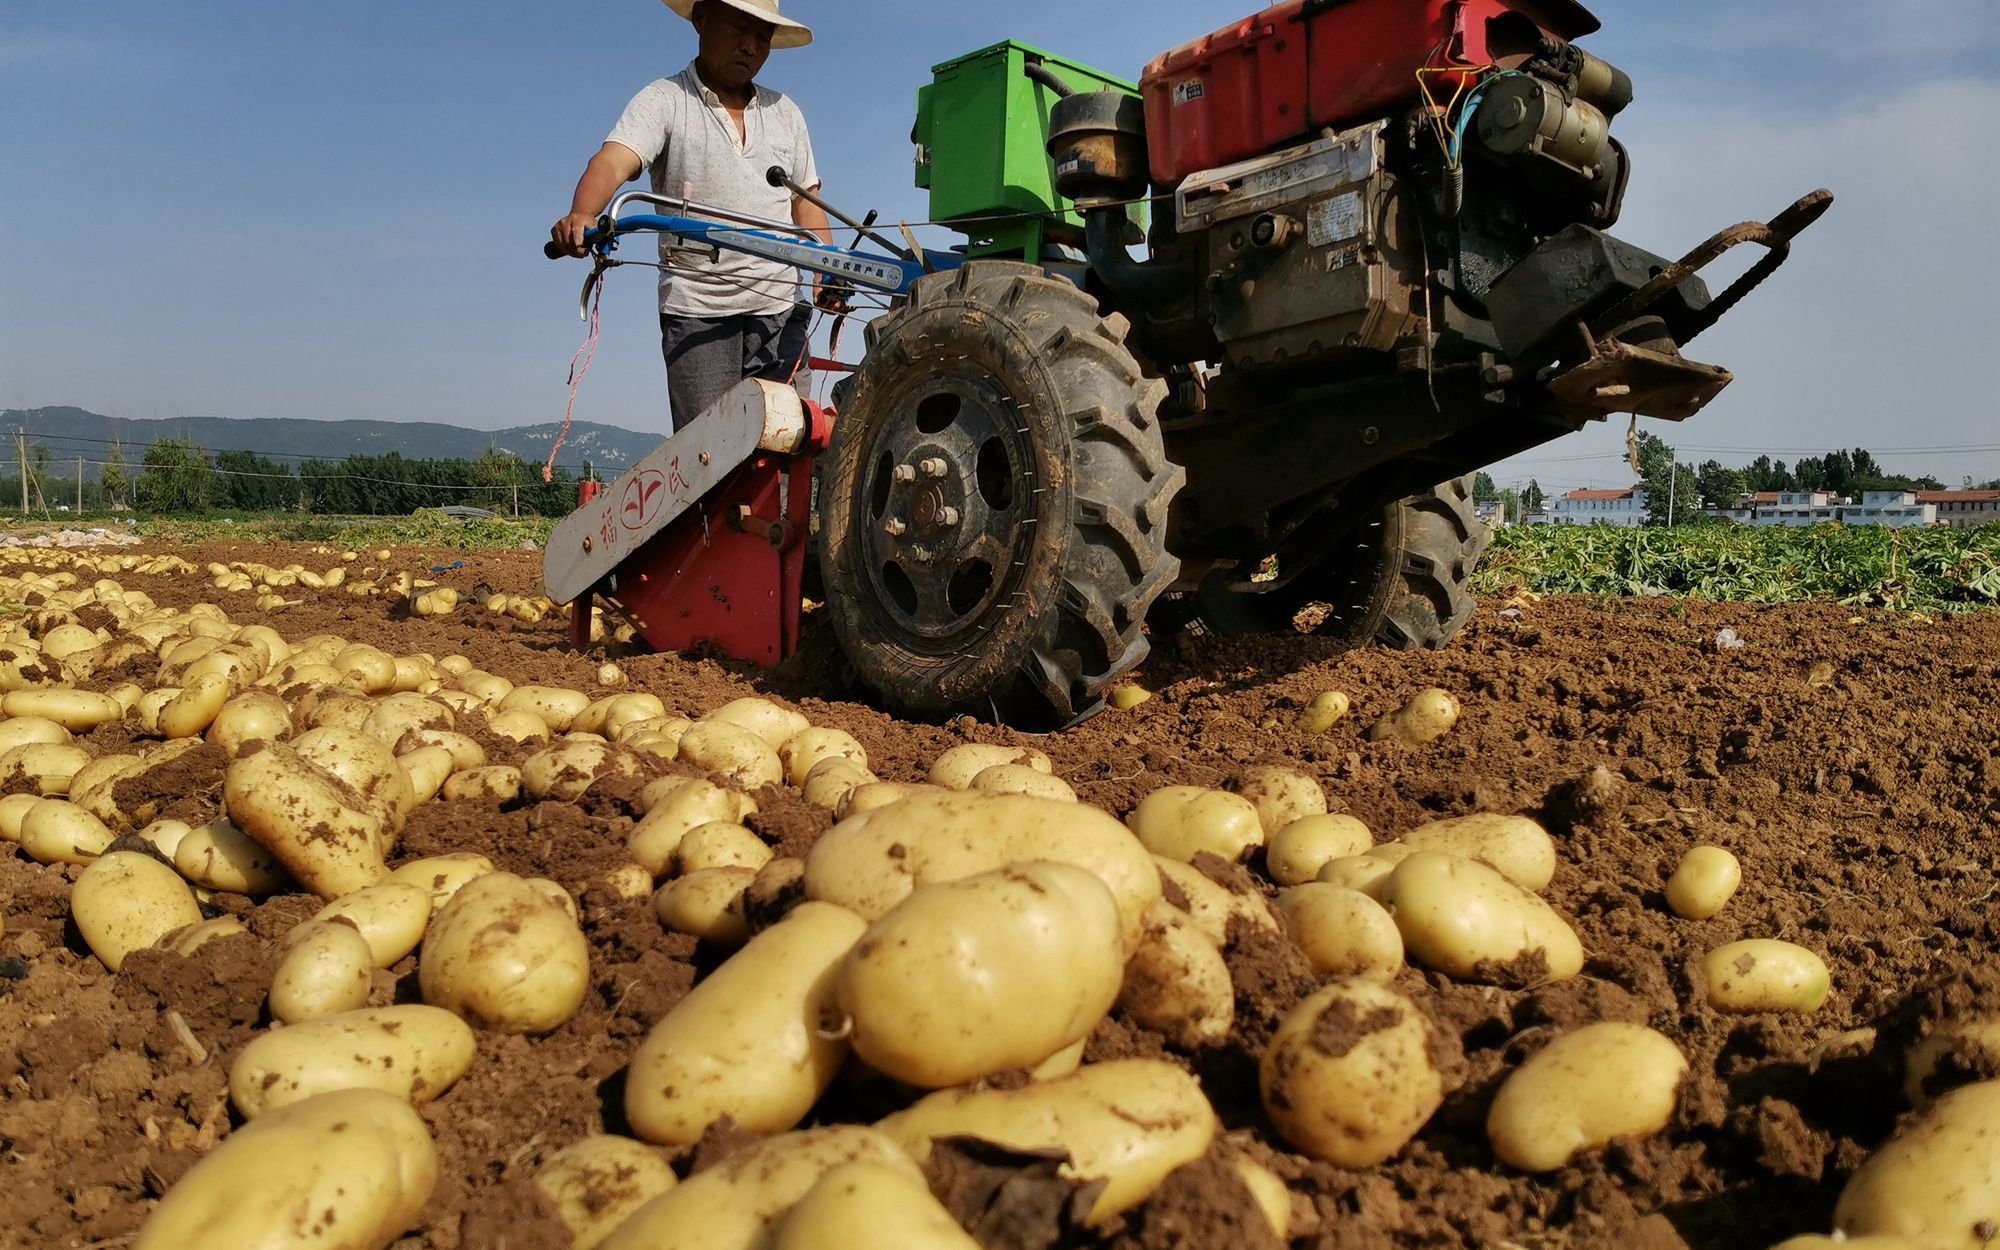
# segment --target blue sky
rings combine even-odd
[[[117,415],[425,419],[492,428],[561,419],[566,365],[581,335],[573,306],[581,265],[544,262],[537,250],[582,166],[633,91],[690,58],[691,29],[655,0],[604,0],[596,4],[434,1],[69,0],[0,11],[0,407],[73,404]],[[2000,416],[1984,366],[2000,327],[1990,290],[2000,10],[1991,0],[1600,0],[1607,29],[1586,44],[1633,74],[1639,99],[1616,124],[1637,162],[1622,235],[1662,252],[1681,252],[1723,224],[1772,214],[1800,193],[1827,184],[1842,197],[1781,275],[1698,344],[1697,356],[1734,367],[1739,383],[1695,422],[1662,435],[1728,462],[1840,445],[1966,449],[1884,457],[1912,471],[2000,477]],[[786,1],[785,11],[819,28],[813,48],[775,54],[764,80],[798,98],[810,120],[828,193],[843,206],[919,221],[925,201],[910,184],[908,133],[915,92],[935,62],[1010,36],[1134,77],[1150,55],[1238,18],[1251,6],[1172,0],[1143,4]],[[613,274],[603,343],[578,405],[578,416],[639,429],[664,427],[664,387],[647,270]],[[1622,427],[1590,430],[1497,468],[1496,476],[1554,487],[1622,483]]]

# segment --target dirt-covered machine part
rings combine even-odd
[[[1079,714],[1145,650],[1131,618],[1163,594],[1218,629],[1287,628],[1307,619],[1346,640],[1442,646],[1470,615],[1466,583],[1488,538],[1468,498],[1471,472],[1616,412],[1686,420],[1731,382],[1728,370],[1685,358],[1680,349],[1784,261],[1791,239],[1831,203],[1818,191],[1771,221],[1733,227],[1676,261],[1613,237],[1632,163],[1610,126],[1635,96],[1627,75],[1575,44],[1599,22],[1575,0],[1288,0],[1155,58],[1135,85],[1013,42],[944,63],[919,99],[919,183],[931,189],[934,218],[960,221],[969,238],[966,269],[918,282],[910,308],[880,323],[840,432],[850,473],[822,504],[828,580],[850,600],[833,614],[856,670],[901,711],[932,716],[964,711],[1051,723]],[[973,558],[966,539],[911,546],[899,488],[937,456],[924,440],[962,444],[943,481],[1007,481],[1056,498],[1012,519],[986,509],[980,539],[1011,559]],[[1079,305],[1017,273],[983,275],[981,258],[1006,255],[1075,282],[1096,301],[1102,335],[1076,323]],[[1699,277],[1709,260],[1746,241],[1768,254],[1719,297]],[[1076,563],[1096,535],[1115,535],[1116,561]],[[1006,606],[952,588],[987,583],[988,564]],[[928,373],[967,398],[948,416]],[[1066,571],[1053,581],[1025,576],[1054,562]],[[983,443],[956,423],[995,428]],[[908,632],[928,612],[930,641]]]

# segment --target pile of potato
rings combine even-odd
[[[0,836],[39,862],[82,866],[70,894],[77,931],[109,969],[156,945],[184,955],[243,926],[201,909],[211,894],[313,893],[323,906],[285,936],[269,993],[270,1028],[235,1055],[228,1086],[243,1125],[167,1192],[135,1243],[142,1250],[200,1244],[320,1245],[385,1247],[414,1224],[436,1178],[437,1154],[416,1106],[450,1089],[490,1034],[546,1034],[577,1014],[592,978],[575,900],[556,882],[516,877],[476,853],[397,862],[401,830],[431,800],[573,801],[608,780],[644,787],[626,864],[603,881],[619,897],[650,900],[662,923],[733,952],[648,1032],[626,1071],[624,1114],[638,1140],[599,1135],[565,1146],[538,1180],[582,1247],[973,1246],[926,1187],[921,1169],[937,1140],[970,1136],[1026,1152],[1060,1152],[1064,1176],[1098,1185],[1084,1218],[1100,1229],[1152,1194],[1169,1172],[1218,1148],[1280,1239],[1293,1220],[1287,1187],[1224,1132],[1199,1082],[1178,1062],[1138,1059],[1082,1064],[1086,1039],[1115,1010],[1187,1053],[1231,1041],[1238,1002],[1226,953],[1247,926],[1293,942],[1322,983],[1275,1027],[1258,1069],[1269,1127],[1295,1151],[1348,1168],[1373,1167],[1405,1148],[1447,1097],[1428,1014],[1398,986],[1409,963],[1460,981],[1520,987],[1579,975],[1587,955],[1571,923],[1542,897],[1559,868],[1557,843],[1532,819],[1490,813],[1435,821],[1382,842],[1298,770],[1257,766],[1221,789],[1169,785],[1120,818],[1081,802],[1039,749],[968,743],[941,754],[921,783],[878,778],[855,738],[762,699],[683,716],[606,666],[601,694],[507,681],[460,656],[398,655],[329,635],[292,640],[207,605],[171,612],[115,582],[38,571],[0,581],[0,601],[33,604],[0,642]],[[1613,1141],[1657,1134],[1672,1120],[1688,1063],[1670,1038],[1638,1025],[1599,1022],[1551,1039],[1503,1080],[1485,1126],[1494,1158],[1525,1172],[1552,1171]],[[1835,1219],[1840,1232],[1942,1246],[2000,1212],[2000,1084],[1951,1091],[1853,1177]],[[1829,970],[1802,947],[1755,937],[1718,947],[1705,962],[1708,1005],[1722,1011],[1813,1011],[1829,996]],[[118,792],[205,740],[230,755],[219,818],[195,828]],[[789,786],[838,821],[802,859],[781,856],[746,823],[769,788]],[[874,1124],[809,1124],[841,1071],[856,1062],[911,1091],[908,1107]],[[1676,914],[1702,920],[1722,913],[1743,875],[1727,851],[1698,847],[1663,886]],[[725,1115],[766,1141],[682,1182],[655,1148],[688,1146]],[[1375,735],[1422,743],[1450,730],[1458,706],[1426,691]],[[415,954],[422,1003],[368,1008],[373,974]],[[306,571],[230,566],[215,575],[275,595]],[[113,754],[91,749],[92,731],[119,722],[156,741]],[[494,764],[467,729],[474,722],[524,750],[520,765]],[[152,680],[84,690],[102,672],[144,670]],[[1347,701],[1326,699],[1308,711],[1330,725]],[[1214,863],[1261,871],[1266,887]],[[86,605],[116,625],[86,628]]]

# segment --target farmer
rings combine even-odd
[[[569,213],[551,228],[554,241],[575,257],[587,254],[583,240],[620,188],[647,168],[654,193],[764,217],[789,220],[830,244],[834,238],[821,208],[767,181],[766,170],[781,165],[807,191],[820,186],[804,117],[794,101],[753,81],[773,48],[803,47],[813,38],[807,26],[780,16],[778,0],[663,0],[670,9],[692,22],[699,37],[696,58],[681,74],[653,82],[634,97],[578,182]],[[673,424],[679,430],[745,377],[801,381],[813,309],[799,298],[799,272],[788,265],[725,250],[714,260],[676,256],[662,237],[660,285],[661,328]],[[832,307],[838,297],[821,289],[817,299]]]

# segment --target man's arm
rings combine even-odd
[[[590,160],[576,187],[570,212],[552,227],[551,237],[568,255],[579,257],[588,254],[583,235],[597,224],[598,219],[620,188],[637,177],[644,167],[644,161],[633,150],[618,142],[606,142]]]
[[[792,200],[792,217],[795,224],[811,232],[822,242],[832,246],[835,242],[830,220],[824,210],[804,197],[794,196]],[[830,311],[843,312],[848,308],[842,292],[827,290],[824,275],[814,275],[814,300],[817,305]]]

